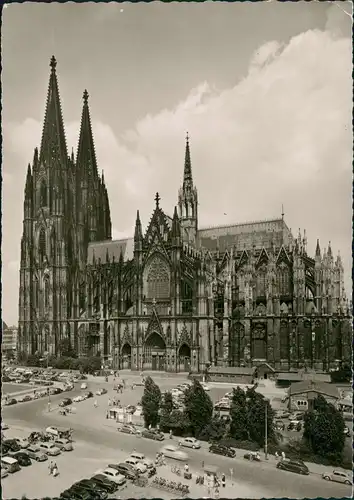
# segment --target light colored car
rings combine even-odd
[[[4,430],[8,430],[9,428],[9,427],[6,423],[2,421],[1,424],[1,429]]]
[[[38,462],[40,462],[48,460],[48,456],[36,445],[30,445],[25,451],[26,454],[32,459]]]
[[[60,454],[60,449],[52,443],[50,442],[39,442],[38,445],[39,449],[49,456],[56,456]]]
[[[29,444],[29,441],[25,438],[14,438],[15,440],[19,445],[22,449],[24,449],[28,448]]]
[[[191,448],[196,449],[200,449],[201,447],[201,443],[196,439],[192,437],[186,437],[188,438],[184,438],[179,441],[179,445],[182,446]]]
[[[8,472],[4,469],[1,469],[1,479],[2,479],[8,476]]]
[[[84,397],[79,395],[80,396],[77,396],[73,398],[73,402],[80,402],[84,400],[85,399]]]
[[[132,466],[136,470],[141,473],[145,473],[147,469],[147,467],[141,462],[137,459],[132,457],[130,457],[125,460],[125,463]]]
[[[207,383],[201,382],[201,385],[205,391],[210,391],[210,387],[206,384]]]
[[[82,389],[80,390],[86,390],[88,386],[87,387],[87,383],[84,382],[82,383],[80,388]]]
[[[130,458],[136,459],[141,462],[145,459],[145,455],[143,453],[133,452],[130,454]]]
[[[335,470],[334,470],[330,473],[324,473],[322,474],[322,478],[328,481],[343,483],[348,485],[352,485],[353,482],[351,477],[347,474],[343,472]]]
[[[147,469],[151,469],[155,467],[154,461],[148,458],[144,458],[141,463],[143,463],[146,467]]]
[[[109,467],[100,472],[100,474],[104,475],[108,479],[115,482],[116,484],[121,485],[125,484],[126,482],[126,478],[116,470],[112,468]]]
[[[73,446],[71,442],[68,439],[62,438],[58,439],[57,438],[54,442],[54,445],[58,447],[61,451],[73,451]]]
[[[181,450],[176,446],[172,445],[167,445],[160,449],[160,453],[164,453],[165,457],[175,459],[175,460],[186,461],[188,460],[188,454],[185,452]]]

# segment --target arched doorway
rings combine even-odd
[[[148,369],[160,371],[165,371],[165,358],[166,346],[164,341],[162,337],[157,332],[153,332],[147,339],[145,343],[144,350],[144,369]]]
[[[188,372],[190,371],[191,361],[191,351],[190,347],[186,344],[185,343],[180,346],[180,347],[178,351],[178,370],[181,372]]]
[[[131,369],[131,356],[132,358],[131,352],[131,348],[130,344],[126,343],[125,343],[122,348],[121,355],[122,353],[122,369]]]

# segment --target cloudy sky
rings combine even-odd
[[[132,235],[137,207],[141,210],[143,226],[147,225],[153,208],[155,191],[160,191],[162,208],[172,214],[182,176],[186,130],[190,134],[193,175],[199,193],[200,226],[225,224],[280,216],[283,203],[287,225],[297,234],[299,228],[307,228],[310,252],[314,252],[317,237],[324,248],[330,239],[335,253],[340,249],[345,264],[347,292],[351,289],[351,246],[352,160],[351,3],[331,4],[327,2],[163,4],[146,4],[38,4],[13,4],[4,9],[2,33],[3,137],[3,232],[2,249],[3,319],[9,324],[18,322],[18,276],[23,210],[23,193],[27,164],[32,161],[34,147],[39,146],[49,73],[49,59],[54,53],[58,61],[58,74],[68,146],[76,151],[83,90],[88,88],[98,161],[108,183],[114,238]]]

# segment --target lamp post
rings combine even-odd
[[[315,344],[316,334],[313,330],[311,334],[312,336],[312,366],[310,367],[314,368],[315,352]]]
[[[268,460],[268,401],[270,400],[266,399],[265,400],[265,404],[266,402],[265,409],[265,440],[264,444],[265,460]]]

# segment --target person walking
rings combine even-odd
[[[53,477],[57,477],[59,473],[58,467],[56,463],[54,463],[53,468]]]
[[[225,488],[226,481],[226,477],[224,473],[223,473],[221,477],[221,483],[223,488]]]
[[[172,431],[170,428],[169,434],[169,438],[172,439],[173,439],[173,436]]]
[[[51,460],[48,466],[49,474],[50,475],[52,475],[53,471],[53,463]]]
[[[96,399],[94,402],[94,407],[97,408],[98,407],[98,403]]]

